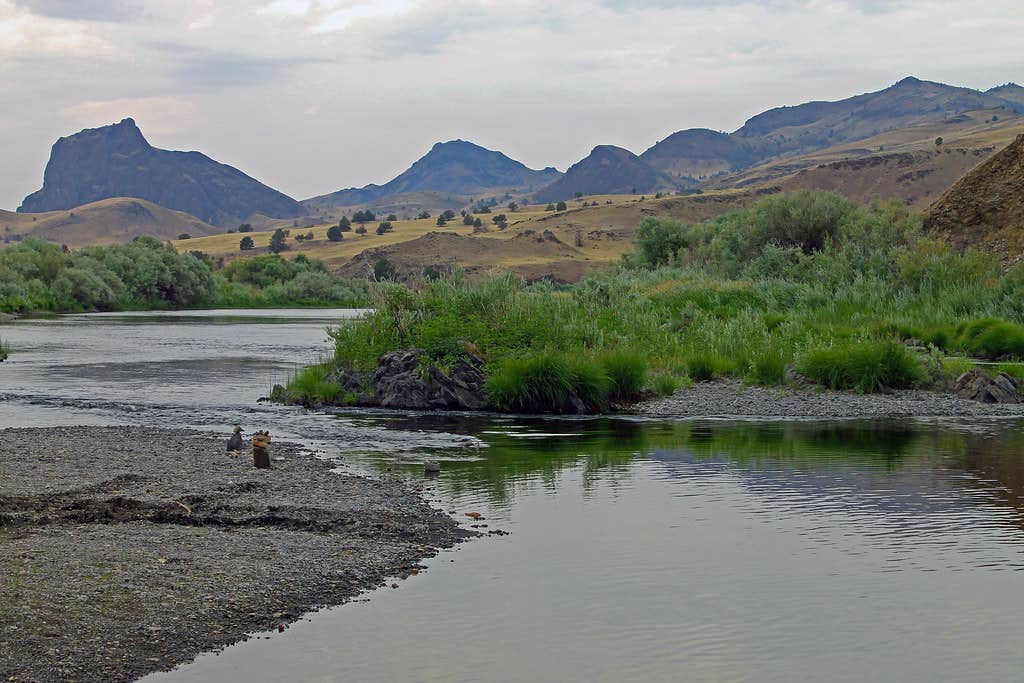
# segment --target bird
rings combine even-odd
[[[244,446],[242,435],[243,431],[240,426],[236,426],[234,430],[234,434],[230,437],[227,443],[227,452],[239,452]]]

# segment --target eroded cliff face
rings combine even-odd
[[[926,228],[962,248],[974,246],[996,251],[1008,259],[1017,259],[1024,251],[1024,134],[1007,147],[966,175],[943,195],[929,210],[925,222]]]
[[[295,200],[259,182],[233,167],[219,163],[200,153],[162,150],[151,146],[133,120],[128,118],[116,124],[87,130],[59,139],[53,146],[45,172],[42,189],[26,197],[18,211],[23,212],[42,212],[70,209],[95,201],[117,197],[131,197],[145,199],[166,208],[185,212],[211,224],[230,225],[257,213],[276,218],[297,217],[303,212]]]

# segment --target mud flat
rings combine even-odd
[[[335,466],[291,444],[274,444],[272,470],[253,469],[251,453],[232,458],[225,454],[226,435],[136,427],[0,429],[0,672],[3,681],[127,681],[192,660],[200,652],[222,648],[258,632],[281,628],[313,609],[344,603],[362,591],[419,571],[417,562],[472,535],[400,482],[365,478],[332,471]]]

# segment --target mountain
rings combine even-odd
[[[0,211],[0,228],[5,236],[31,237],[76,247],[123,242],[127,242],[139,236],[150,236],[162,240],[174,240],[184,233],[196,237],[222,232],[186,213],[164,208],[145,200],[130,198],[112,198],[98,201],[69,210],[34,214]]]
[[[1018,258],[1024,251],[1024,135],[1020,135],[1008,146],[967,174],[944,194],[928,211],[925,221],[926,228],[961,248],[973,246],[994,250],[1009,258]]]
[[[748,167],[763,157],[758,146],[725,133],[704,129],[689,129],[674,133],[645,151],[640,157],[656,169],[682,182]]]
[[[677,185],[671,177],[659,171],[642,159],[626,149],[609,145],[602,145],[594,148],[587,157],[569,168],[563,177],[533,194],[533,201],[541,203],[571,199],[577,192],[586,195],[645,193],[676,189]]]
[[[1017,105],[1024,107],[1024,87],[1012,82],[1005,85],[996,87],[986,91],[986,94],[997,97]]]
[[[817,101],[771,109],[750,118],[741,128],[730,134],[701,129],[692,129],[676,132],[644,152],[641,157],[657,169],[670,175],[678,182],[746,169],[772,160],[800,155],[879,135],[888,131],[925,124],[952,120],[966,112],[982,110],[1005,111],[1008,116],[1024,112],[1024,88],[1011,84],[985,92],[907,77],[885,89],[836,101]]]
[[[302,214],[301,206],[293,199],[259,182],[231,166],[219,163],[198,152],[169,151],[151,147],[132,118],[127,118],[116,124],[87,130],[60,139],[54,144],[45,170],[43,188],[24,199],[19,212],[44,212],[69,209],[100,200],[117,197],[133,197],[147,200],[165,208],[186,212],[208,223],[219,225],[235,224],[256,213],[278,218],[296,217]]]
[[[430,151],[405,171],[384,185],[371,184],[361,188],[351,188],[305,200],[303,205],[318,210],[334,207],[357,206],[383,201],[398,195],[431,192],[468,198],[491,192],[528,192],[549,184],[561,175],[555,168],[533,170],[503,154],[463,140],[455,140],[435,144]]]

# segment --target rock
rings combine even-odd
[[[116,124],[86,130],[58,140],[53,146],[45,171],[42,189],[26,197],[18,210],[22,212],[38,212],[66,210],[100,200],[119,197],[140,198],[166,208],[185,212],[214,225],[232,225],[257,213],[276,218],[293,218],[303,215],[303,210],[297,201],[259,182],[236,169],[217,162],[198,152],[168,151],[152,147],[132,119],[127,118]]]
[[[439,462],[435,461],[425,461],[424,466],[424,472],[428,474],[439,473],[441,470],[441,466]]]
[[[955,386],[955,394],[961,398],[986,403],[1008,403],[1012,404],[1021,403],[1021,396],[1019,384],[1015,379],[1006,373],[1001,372],[994,378],[979,370],[973,369],[961,375],[957,380]]]

